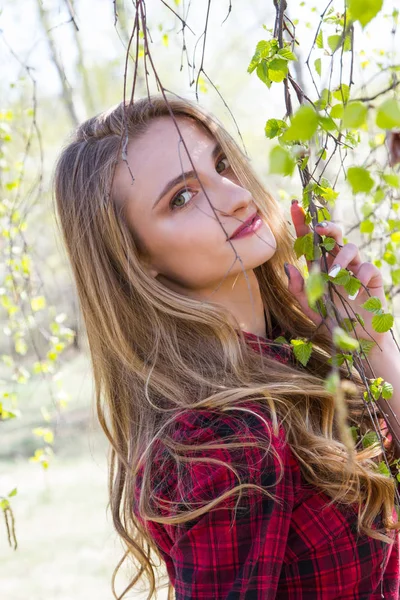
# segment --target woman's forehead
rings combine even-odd
[[[213,136],[199,123],[190,117],[180,116],[175,117],[179,132],[171,116],[162,116],[155,119],[150,123],[145,133],[136,140],[132,140],[129,145],[135,151],[135,155],[139,155],[145,159],[150,152],[153,160],[159,157],[163,160],[168,156],[182,156],[186,153],[181,138],[182,137],[189,151],[196,152],[199,156],[203,150],[204,152],[214,140]],[[144,150],[150,151],[147,154],[143,155]]]
[[[132,200],[136,197],[144,197],[149,200],[156,197],[163,183],[185,171],[193,168],[181,139],[182,137],[193,162],[199,165],[209,157],[215,145],[215,138],[202,126],[190,118],[181,116],[175,117],[180,130],[180,135],[172,119],[170,116],[156,117],[149,125],[146,131],[140,137],[129,142],[127,150],[127,163],[120,158],[117,167],[114,181],[116,194],[119,198],[128,196]]]

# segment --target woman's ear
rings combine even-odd
[[[157,270],[152,268],[147,268],[147,271],[150,276],[154,278],[156,278],[158,275],[159,274]]]
[[[149,276],[153,278],[156,278],[159,273],[150,263],[148,257],[142,254],[139,258],[140,262],[141,262],[142,266]]]

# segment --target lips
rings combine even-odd
[[[256,211],[255,213],[240,225],[233,233],[230,237],[229,239],[232,239],[244,229],[253,223],[254,220],[258,217],[258,213]]]

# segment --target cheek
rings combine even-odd
[[[200,285],[215,277],[220,275],[221,269],[226,270],[233,258],[232,250],[226,242],[226,237],[221,227],[214,217],[187,210],[193,214],[181,215],[167,224],[161,224],[153,229],[147,245],[150,249],[154,264],[164,275],[176,278],[191,285]]]
[[[213,215],[209,215],[195,209],[188,208],[186,214],[178,215],[168,221],[157,226],[157,231],[152,236],[155,242],[154,247],[159,252],[163,252],[167,246],[170,252],[186,252],[192,254],[199,252],[203,253],[208,250],[211,253],[215,252],[217,248],[223,246],[225,239],[225,234],[221,227]]]

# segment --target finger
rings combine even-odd
[[[349,266],[355,274],[357,273],[361,264],[361,258],[358,247],[354,243],[349,243],[344,246],[338,253],[335,258],[334,264],[331,267],[328,273],[328,275],[334,278],[337,276],[340,270]]]
[[[378,288],[383,290],[383,278],[381,272],[373,263],[365,262],[361,264],[361,265],[354,274],[364,287],[368,287],[368,289],[373,290]],[[362,289],[361,287],[355,295],[350,297],[351,300],[354,300]],[[384,297],[384,291],[383,294]]]
[[[321,271],[325,272],[330,270],[335,261],[335,257],[343,246],[343,235],[342,228],[336,223],[332,221],[323,221],[315,225],[315,229],[318,234],[326,236],[331,238],[336,241],[336,245],[330,250],[321,256],[320,265]]]
[[[316,229],[320,235],[323,235],[331,237],[335,240],[338,245],[343,246],[343,235],[342,228],[336,223],[332,221],[323,221],[316,225]],[[323,226],[323,223],[326,223],[326,226]]]
[[[382,274],[378,267],[372,263],[368,262],[362,262],[358,269],[354,271],[354,275],[366,286],[371,287],[371,289],[382,286],[383,284],[383,279]]]
[[[292,200],[291,209],[291,216],[295,229],[297,238],[303,236],[310,232],[310,227],[305,222],[305,218],[306,214],[303,208],[299,203],[298,200]]]

